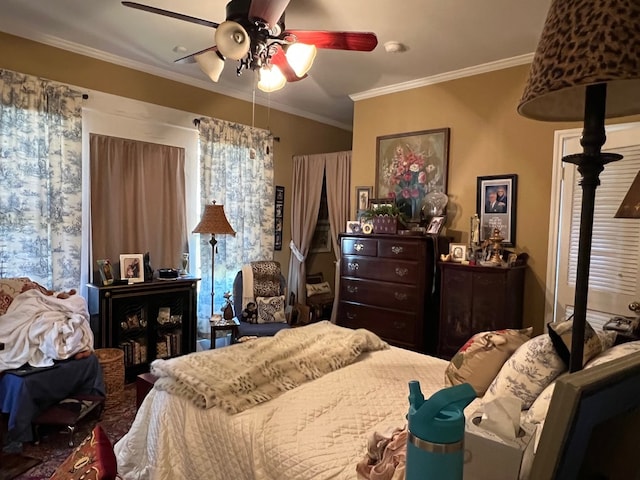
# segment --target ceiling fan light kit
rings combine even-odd
[[[219,23],[130,1],[122,1],[123,6],[216,29],[215,39],[216,45],[178,59],[176,63],[197,63],[201,69],[212,81],[217,82],[223,68],[225,57],[239,62],[236,71],[239,76],[245,70],[258,71],[260,76],[259,89],[268,92],[280,89],[288,82],[295,82],[305,78],[312,65],[318,48],[357,51],[372,51],[377,45],[377,36],[370,32],[348,32],[328,31],[286,30],[284,22],[286,8],[291,0],[231,0],[226,7],[226,22]]]

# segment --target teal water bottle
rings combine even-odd
[[[410,381],[409,386],[409,403],[406,469],[406,480],[462,480],[463,476],[465,420],[463,410],[476,396],[474,389],[466,383],[441,390],[425,401],[418,381]]]

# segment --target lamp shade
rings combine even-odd
[[[303,77],[311,68],[317,52],[315,45],[309,45],[301,43],[293,43],[287,47],[286,53],[287,61],[298,77]]]
[[[286,79],[277,65],[270,65],[268,66],[264,66],[260,69],[258,87],[261,91],[268,92],[273,92],[282,89],[286,84]]]
[[[247,32],[239,23],[231,21],[225,21],[216,28],[215,39],[218,50],[224,57],[236,60],[242,59],[249,52],[251,41],[250,37]]]
[[[533,119],[551,121],[575,121],[584,119],[585,103],[585,90],[587,86],[602,83],[607,83],[606,117],[610,118],[640,113],[640,3],[636,0],[553,0],[531,68],[528,82],[518,108],[519,114]]]
[[[213,204],[205,205],[205,209],[198,225],[194,228],[193,233],[225,234],[229,234],[235,236],[235,232],[229,223],[225,214],[224,211],[223,205],[216,205],[214,201]]]
[[[630,188],[622,202],[614,218],[640,218],[640,172],[638,172]]]
[[[223,56],[217,50],[209,50],[195,56],[195,59],[200,68],[213,82],[217,82],[224,68],[225,61]]]

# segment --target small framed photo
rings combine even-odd
[[[347,234],[358,234],[362,233],[361,223],[357,220],[352,220],[347,222],[345,230]]]
[[[357,218],[360,219],[362,215],[369,207],[369,201],[372,196],[373,188],[372,186],[355,186],[356,192]]]
[[[98,269],[103,285],[109,285],[113,284],[114,279],[113,274],[111,263],[109,259],[102,259],[97,261]]]
[[[509,247],[515,246],[516,223],[517,174],[509,174],[507,175],[485,176],[477,177],[477,212],[480,219],[479,241],[482,242],[492,236],[493,230],[497,228],[504,239],[501,245]]]
[[[120,254],[120,269],[121,279],[130,281],[128,283],[137,283],[144,282],[143,255],[141,254]]]
[[[467,248],[468,248],[466,244],[452,243],[449,246],[449,253],[451,257],[451,261],[456,262],[461,262],[466,260],[467,254]]]
[[[435,216],[431,218],[431,219],[427,228],[426,233],[429,234],[438,235],[442,229],[444,225],[446,220],[446,216]]]

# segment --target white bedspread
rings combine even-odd
[[[34,288],[16,296],[4,315],[0,316],[0,342],[5,343],[6,350],[0,351],[0,371],[19,367],[28,362],[32,366],[39,367],[52,365],[54,360],[66,359],[79,352],[93,347],[93,335],[90,328],[89,316],[84,298],[78,295],[73,295],[65,299],[45,295]]]
[[[355,467],[366,451],[366,441],[370,433],[404,425],[408,406],[408,381],[418,379],[426,397],[444,387],[444,371],[447,365],[446,361],[393,347],[386,350],[364,354],[359,361],[285,393],[277,398],[232,416],[217,408],[203,410],[194,406],[186,399],[153,389],[143,403],[130,431],[115,446],[119,473],[126,479],[152,479],[289,480],[356,479]]]

